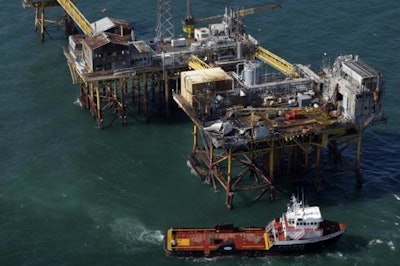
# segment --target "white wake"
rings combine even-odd
[[[155,246],[161,246],[164,236],[161,230],[150,229],[137,220],[129,218],[120,218],[113,221],[110,225],[110,227],[113,239],[115,239],[125,252],[136,252],[145,250],[151,248]]]

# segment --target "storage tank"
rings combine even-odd
[[[237,43],[237,59],[242,59],[243,57],[243,42],[239,41]]]
[[[242,72],[242,79],[245,85],[254,85],[259,83],[260,77],[260,63],[256,62],[247,62],[244,64],[244,68]]]

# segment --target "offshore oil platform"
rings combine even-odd
[[[385,90],[382,75],[355,55],[343,55],[336,58],[332,65],[325,54],[320,71],[315,72],[305,65],[290,63],[260,45],[257,39],[247,33],[243,20],[244,16],[280,7],[275,4],[244,9],[232,9],[226,6],[223,14],[196,20],[192,14],[191,2],[187,0],[187,10],[182,22],[187,37],[176,38],[171,20],[172,1],[158,0],[157,35],[153,40],[138,40],[133,27],[124,20],[106,17],[92,23],[88,22],[71,1],[63,0],[23,0],[23,7],[35,9],[35,28],[41,26],[41,36],[44,41],[45,29],[44,8],[59,5],[65,10],[64,27],[71,32],[77,31],[70,26],[73,20],[83,33],[70,35],[68,46],[64,51],[74,84],[79,84],[80,92],[79,101],[95,117],[100,128],[104,126],[104,119],[111,117],[111,124],[118,116],[125,125],[131,106],[144,110],[146,116],[154,105],[168,111],[173,101],[183,110],[193,123],[193,146],[189,159],[190,165],[199,177],[217,190],[223,188],[226,194],[225,206],[232,209],[234,194],[244,191],[256,190],[256,201],[267,193],[273,199],[277,185],[296,180],[312,170],[315,187],[321,188],[322,151],[326,150],[332,160],[339,160],[343,150],[356,143],[355,162],[351,169],[356,172],[357,182],[362,183],[360,164],[362,133],[366,127],[387,122],[383,110],[384,94]],[[267,73],[264,69],[266,64],[277,71]],[[209,25],[197,27],[201,23]]]

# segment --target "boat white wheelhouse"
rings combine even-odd
[[[320,210],[318,206],[308,206],[304,205],[302,201],[298,201],[294,194],[291,199],[291,205],[288,205],[286,213],[282,214],[281,220],[282,226],[285,233],[286,238],[298,240],[299,239],[306,239],[310,238],[319,237],[323,235],[323,230],[321,226],[323,219]]]

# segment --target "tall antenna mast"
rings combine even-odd
[[[173,17],[172,14],[172,0],[158,0],[157,15],[157,22],[156,35],[157,41],[163,40],[165,38],[173,38],[175,34],[174,27],[173,23],[172,22]]]

